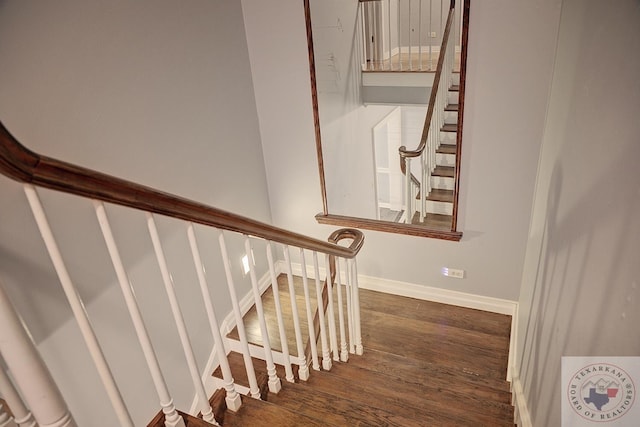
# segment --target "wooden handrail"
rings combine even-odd
[[[438,62],[434,79],[434,84],[431,90],[430,98],[422,134],[418,147],[414,150],[408,150],[405,146],[401,146],[399,149],[401,159],[421,156],[426,146],[430,124],[435,108],[436,98],[444,66],[444,59],[449,37],[453,23],[455,11],[455,0],[451,0],[448,16],[442,42],[439,53]]]
[[[363,244],[364,237],[361,231],[353,229],[337,230],[334,234],[353,239],[351,246],[347,247],[292,232],[200,203],[82,167],[44,156],[27,149],[11,135],[0,121],[0,173],[16,181],[141,210],[218,228],[306,249],[346,258],[352,258],[356,256]]]

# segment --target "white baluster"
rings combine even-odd
[[[37,427],[34,419],[31,413],[28,409],[25,404],[8,375],[1,366],[0,362],[0,396],[2,396],[11,410],[15,424],[19,427]],[[4,426],[0,421],[0,427]]]
[[[318,317],[320,326],[320,332],[322,355],[322,363],[323,369],[327,371],[331,369],[332,364],[327,338],[325,319],[324,306],[322,294],[323,294],[318,263],[318,258],[316,250],[313,253],[313,262],[315,277],[315,282],[316,288]],[[330,280],[327,280],[327,286],[329,287]]]
[[[281,346],[281,350],[284,357],[285,378],[289,382],[293,383],[295,380],[292,368],[284,321],[283,317],[279,291],[279,285],[277,279],[272,251],[272,243],[267,240],[267,259],[269,264],[269,268],[271,280],[272,293],[273,293],[280,338]]]
[[[265,353],[265,358],[267,369],[269,391],[277,394],[281,389],[281,384],[280,380],[277,376],[267,326],[260,292],[258,282],[255,271],[255,266],[253,256],[253,251],[249,237],[245,235],[245,251],[249,261],[249,273],[254,297],[255,305],[258,316],[262,337],[262,342]]]
[[[201,258],[195,235],[193,224],[189,222],[187,232],[193,259],[199,282],[201,291],[211,330],[218,359],[222,373],[226,394],[225,401],[229,410],[236,412],[241,406],[241,395],[236,391],[234,381],[224,347],[224,342],[220,332],[220,328],[213,308],[211,296],[206,279],[205,270]]]
[[[201,379],[199,370],[183,316],[180,308],[172,278],[169,272],[161,242],[153,216],[150,212],[145,212],[148,227],[154,250],[156,256],[174,320],[185,357],[187,365],[196,394],[200,403],[202,416],[204,420],[215,425],[219,425],[214,418],[213,411],[205,391],[204,385]]]
[[[331,276],[330,265],[330,256],[325,253],[325,261],[326,277],[328,300],[328,318],[329,336],[331,351],[335,361],[339,361],[339,353],[335,320],[334,302],[333,297],[334,282]]]
[[[35,346],[30,335],[7,295],[0,281],[0,352],[12,373],[17,386],[20,390],[27,404],[31,409],[36,420],[41,427],[77,427],[58,388]]]
[[[361,355],[363,354],[360,313],[359,290],[356,258],[348,260],[352,266],[351,270],[353,277],[351,284],[352,292],[352,305],[354,316],[354,324],[355,346],[356,354]]]
[[[100,377],[112,405],[120,422],[124,426],[133,426],[133,423],[116,384],[89,319],[82,301],[72,281],[52,232],[39,197],[34,186],[26,183],[24,190],[40,232],[53,264],[67,299],[69,303],[91,357]]]
[[[283,250],[287,271],[286,271],[288,283],[294,325],[294,329],[299,362],[298,376],[300,380],[305,381],[309,379],[309,370],[304,351],[299,317],[295,291],[290,256],[288,246],[284,245]]]
[[[420,192],[420,222],[424,222],[425,217],[426,213],[426,206],[427,186],[427,161],[430,151],[424,149],[420,157],[422,165],[421,169]]]
[[[9,415],[6,411],[6,409],[2,403],[1,401],[0,403],[0,427],[18,427],[14,420],[14,418]]]
[[[347,318],[349,337],[349,353],[355,353],[355,332],[353,310],[353,303],[352,299],[353,295],[352,290],[352,284],[351,263],[345,259],[345,269],[346,275],[345,290],[347,306]]]
[[[153,347],[138,305],[133,288],[128,278],[107,217],[103,202],[93,200],[94,206],[98,220],[122,293],[142,350],[158,396],[162,410],[165,416],[165,427],[185,427],[184,419],[178,414],[162,373]]]
[[[349,357],[349,353],[347,345],[346,336],[344,313],[342,293],[342,279],[340,266],[341,262],[341,258],[335,258],[336,272],[336,289],[337,293],[338,315],[339,319],[340,339],[340,360],[343,362],[347,362]],[[351,335],[351,329],[350,332]]]
[[[244,361],[249,383],[250,393],[253,398],[260,399],[260,393],[247,339],[242,316],[238,301],[229,258],[224,237],[224,233],[220,231],[219,240],[223,261],[229,292],[231,298],[234,315],[236,322],[236,326],[241,344]]]
[[[317,344],[311,307],[309,291],[308,286],[308,282],[304,249],[300,248],[299,251],[300,251],[302,270],[303,289],[305,300],[305,305],[307,317],[307,321],[311,354],[312,362],[312,366],[314,370],[319,370],[320,366],[318,360]]]

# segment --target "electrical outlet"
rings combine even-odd
[[[437,36],[436,37],[436,32],[430,32],[429,35],[431,38],[436,38]]]
[[[443,267],[442,272],[444,276],[456,278],[463,279],[465,275],[465,270]]]

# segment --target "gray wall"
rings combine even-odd
[[[564,0],[563,4],[553,81],[541,155],[519,307],[518,356],[518,372],[534,426],[559,426],[562,399],[560,363],[562,356],[640,356],[640,340],[637,329],[640,322],[639,266],[640,250],[640,170],[637,163],[640,158],[640,81],[640,4],[634,0],[609,3],[596,1]]]
[[[549,90],[559,15],[559,1],[523,2],[490,0],[471,2],[469,65],[461,176],[459,229],[465,233],[462,242],[457,243],[366,231],[366,242],[359,259],[359,272],[370,276],[438,287],[512,300],[518,299],[537,163]],[[271,202],[272,218],[276,224],[325,238],[333,228],[317,224],[313,216],[322,210],[316,161],[302,2],[291,0],[265,3],[257,0],[244,0],[243,7]],[[466,269],[468,275],[461,281],[440,276],[442,266]]]
[[[92,2],[68,0],[64,1],[0,1],[0,119],[19,140],[33,150],[265,221],[270,221],[269,200],[241,7],[239,2],[227,1],[126,1]],[[80,425],[117,425],[78,336],[70,311],[19,185],[0,176],[0,275],[40,346]],[[148,422],[159,407],[129,321],[90,202],[41,190],[42,199],[70,271],[101,338],[117,379],[124,384],[123,392],[137,425]],[[142,213],[107,206],[113,228],[145,318],[149,321],[152,338],[160,353],[160,363],[173,374],[167,380],[181,410],[188,410],[194,393],[183,368],[183,361]],[[196,348],[201,369],[212,348],[183,225],[161,218],[158,222],[175,283]],[[216,236],[198,231],[212,291],[223,293],[213,302],[222,318],[230,307],[223,276]],[[233,265],[238,267],[243,246],[234,240],[230,249]],[[240,274],[236,279],[243,295],[248,283]]]

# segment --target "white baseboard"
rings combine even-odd
[[[511,386],[512,390],[512,403],[515,409],[514,422],[520,427],[533,427],[533,426],[530,414],[524,394],[523,387],[519,377],[515,371],[515,366],[513,370]]]

